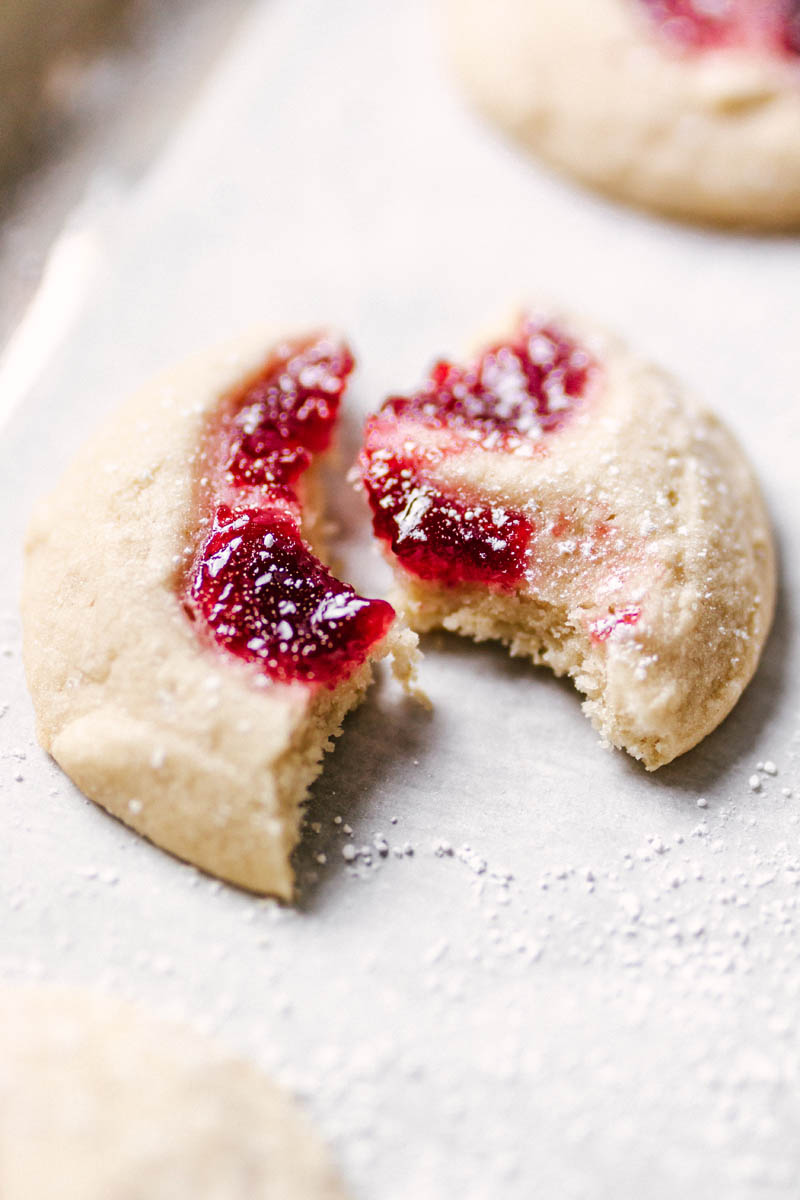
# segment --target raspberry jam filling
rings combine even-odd
[[[352,588],[335,579],[303,543],[295,519],[281,510],[257,509],[231,510],[223,505],[216,510],[213,527],[199,555],[190,594],[218,644],[245,661],[257,662],[271,678],[287,682],[298,680],[333,685],[365,659],[373,644],[386,634],[394,616],[392,608],[385,602],[360,598]]]
[[[663,33],[675,43],[687,49],[706,50],[737,47],[779,56],[800,56],[800,0],[639,0],[646,8]]]
[[[525,318],[512,340],[487,347],[475,362],[463,368],[444,361],[437,363],[420,391],[409,397],[390,397],[381,408],[382,416],[413,417],[429,426],[443,428],[484,445],[488,450],[500,446],[511,451],[539,441],[541,434],[553,432],[566,423],[585,392],[592,362],[586,352],[553,328]]]
[[[229,397],[221,431],[224,450],[223,467],[227,481],[237,487],[281,488],[288,498],[294,498],[292,486],[311,462],[312,456],[328,449],[342,396],[355,362],[346,345],[321,340],[298,349],[283,348],[261,373],[249,380]]]
[[[229,395],[209,433],[206,448],[213,518],[190,574],[184,601],[191,618],[202,620],[217,645],[245,661],[258,664],[264,674],[273,680],[334,686],[364,662],[372,646],[386,634],[395,615],[389,604],[359,597],[352,588],[334,578],[302,540],[297,483],[315,455],[327,449],[354,358],[346,346],[324,337],[281,347],[259,373]]]
[[[443,489],[433,480],[431,467],[445,456],[478,448],[529,457],[544,452],[544,440],[564,426],[583,403],[594,365],[586,352],[554,328],[525,317],[511,340],[489,346],[473,364],[463,367],[440,361],[420,391],[408,397],[391,397],[368,423],[361,460],[362,480],[372,508],[374,532],[411,574],[449,586],[477,582],[510,590],[522,576],[535,527],[525,515],[504,506],[486,504]]]
[[[638,622],[641,615],[641,608],[637,605],[629,605],[617,611],[610,612],[605,616],[597,618],[590,623],[590,634],[593,641],[597,643],[605,642],[619,628],[623,626],[633,626]]]
[[[486,583],[502,587],[512,585],[523,574],[527,548],[533,532],[532,524],[522,515],[503,508],[470,503],[453,496],[447,496],[415,473],[408,459],[376,456],[366,470],[364,482],[373,507],[373,527],[376,535],[390,545],[393,553],[409,571],[424,579],[434,579],[443,584]]]

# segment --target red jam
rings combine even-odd
[[[386,634],[394,616],[391,606],[383,601],[360,598],[352,588],[335,579],[303,543],[295,520],[282,510],[234,510],[222,506],[216,510],[214,525],[199,554],[191,587],[191,596],[218,644],[245,661],[257,662],[272,679],[335,684],[365,659],[372,645]]]
[[[800,56],[800,0],[640,0],[668,38],[687,49],[704,50],[738,47],[780,56]]]
[[[637,623],[641,615],[641,608],[632,605],[610,613],[607,615],[596,619],[590,623],[590,633],[593,641],[600,643],[606,641],[615,630],[623,626],[632,626]]]
[[[374,530],[405,568],[416,576],[450,586],[479,583],[510,590],[522,577],[535,528],[526,516],[503,506],[481,503],[442,488],[433,480],[433,465],[444,456],[477,448],[526,456],[544,452],[544,439],[563,427],[583,403],[594,366],[586,352],[557,330],[525,318],[511,340],[488,347],[473,364],[464,367],[438,362],[421,390],[409,397],[390,397],[368,424],[361,460],[362,478],[372,509]]]
[[[791,0],[785,20],[784,41],[786,52],[791,55],[800,56],[800,0]]]
[[[508,586],[520,578],[524,570],[526,553],[533,531],[531,523],[520,514],[501,508],[466,502],[454,496],[448,496],[416,474],[408,462],[396,457],[374,457],[366,468],[364,481],[373,509],[373,527],[376,535],[387,543],[405,568],[422,578],[452,586],[464,583],[480,583]]]
[[[232,394],[227,403],[228,412],[222,426],[226,452],[223,464],[227,481],[237,486],[272,488],[282,486],[290,489],[310,463],[313,454],[324,452],[329,446],[341,399],[354,364],[351,353],[345,345],[319,341],[299,349],[287,347],[272,360],[265,369]]]
[[[270,679],[334,686],[365,661],[371,647],[387,633],[395,614],[387,602],[360,598],[351,587],[335,579],[304,543],[300,527],[300,506],[295,486],[314,455],[329,447],[342,395],[354,363],[346,345],[322,338],[282,347],[257,374],[226,398],[206,444],[214,519],[192,568],[185,601],[190,616],[202,619],[217,644],[244,661],[256,663]]]
[[[429,426],[442,427],[494,446],[500,441],[504,448],[511,448],[522,439],[538,441],[541,434],[555,431],[567,422],[584,395],[591,366],[587,353],[553,328],[525,319],[512,340],[490,346],[468,367],[460,367],[444,361],[437,363],[421,390],[410,397],[390,397],[381,410],[383,415],[412,416]]]

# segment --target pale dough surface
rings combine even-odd
[[[674,49],[656,29],[636,0],[445,0],[443,30],[453,65],[475,103],[529,149],[558,168],[615,197],[685,219],[778,228],[800,224],[800,64],[736,49],[690,54]]]
[[[369,660],[335,690],[271,682],[232,656],[201,645],[178,600],[181,575],[197,546],[197,490],[203,432],[222,395],[264,361],[277,335],[256,331],[233,347],[211,352],[159,378],[137,395],[88,442],[52,493],[39,503],[28,531],[23,599],[24,658],[41,742],[84,793],[157,844],[221,877],[251,889],[290,898],[294,887],[290,855],[299,835],[302,801],[346,712],[361,699],[372,675]],[[391,631],[373,657],[386,652],[390,642],[402,660],[414,635]],[[306,535],[315,542],[318,524],[311,480],[305,495]]]
[[[289,1099],[252,1066],[224,1055],[212,1044],[186,1030],[142,1016],[127,1005],[98,994],[44,987],[0,991],[0,1194],[4,1200],[178,1200],[341,1200],[344,1195],[327,1155],[304,1118]]]
[[[478,638],[501,638],[516,653],[571,677],[586,696],[585,710],[606,741],[623,748],[653,770],[694,746],[728,714],[755,670],[772,618],[777,584],[773,541],[760,491],[744,453],[725,427],[665,373],[638,358],[613,336],[574,316],[548,313],[541,320],[564,331],[590,352],[600,368],[585,405],[560,432],[543,436],[544,455],[524,458],[477,448],[444,457],[434,476],[443,489],[523,512],[533,522],[534,534],[525,577],[510,593],[484,587],[441,587],[397,568],[401,604],[412,627],[423,630],[439,626]],[[591,638],[592,624],[635,605],[642,612],[635,624],[616,624],[604,641]],[[501,341],[505,330],[495,330],[489,342]]]

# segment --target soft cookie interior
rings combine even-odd
[[[757,485],[737,444],[716,418],[685,396],[672,380],[632,355],[612,338],[567,318],[527,313],[464,366],[438,362],[418,393],[389,399],[367,425],[360,466],[376,535],[395,570],[400,604],[413,628],[422,631],[440,627],[479,639],[500,639],[516,653],[571,677],[585,697],[584,709],[604,738],[655,769],[694,745],[726,716],[754,671],[770,622],[774,598],[774,563],[770,532]]]

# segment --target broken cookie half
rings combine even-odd
[[[314,465],[328,447],[353,360],[348,347],[332,333],[267,341],[262,334],[189,363],[145,388],[88,444],[33,517],[27,541],[23,609],[25,663],[41,742],[86,795],[167,850],[237,885],[289,898],[294,887],[290,856],[299,836],[302,802],[345,715],[365,694],[374,660],[391,651],[397,674],[407,682],[413,672],[417,637],[398,624],[390,604],[361,597],[330,573],[321,560],[321,512]]]
[[[665,374],[638,358],[611,336],[570,317],[529,311],[494,338],[465,367],[439,361],[417,393],[389,398],[367,425],[359,472],[372,509],[374,531],[395,571],[401,608],[414,629],[424,631],[439,627],[480,639],[500,639],[515,653],[570,677],[585,696],[584,709],[604,739],[656,769],[695,745],[729,713],[755,669],[771,622],[775,593],[775,560],[768,520],[756,481],[741,449],[723,425]]]

